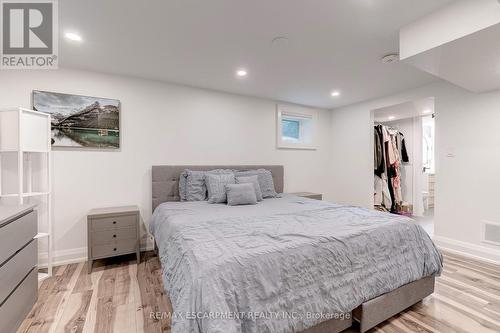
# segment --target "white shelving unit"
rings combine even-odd
[[[40,250],[45,248],[47,254],[46,263],[42,264],[47,267],[47,272],[41,272],[41,265],[39,261],[39,281],[52,275],[52,215],[51,192],[51,120],[49,114],[22,108],[0,109],[0,202],[8,204],[13,203],[37,203],[38,221],[39,232],[37,236],[39,253],[45,253]]]

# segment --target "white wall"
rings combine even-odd
[[[370,207],[372,203],[373,182],[372,121],[371,110],[428,97],[435,96],[436,126],[436,181],[435,239],[438,244],[444,247],[500,262],[500,247],[481,243],[481,221],[486,220],[500,222],[500,208],[498,192],[500,185],[500,92],[485,94],[475,94],[441,81],[423,87],[384,98],[349,106],[334,110],[332,114],[332,161],[334,170],[332,188],[332,197],[335,201]]]
[[[165,164],[283,164],[285,168],[285,191],[317,191],[330,198],[329,184],[331,152],[329,132],[330,126],[330,111],[319,110],[318,147],[317,151],[277,150],[275,134],[275,102],[271,101],[151,81],[79,71],[61,70],[54,71],[0,71],[0,107],[15,106],[30,107],[32,89],[120,99],[122,103],[121,120],[121,151],[86,151],[76,150],[54,151],[54,223],[56,260],[68,260],[84,257],[86,253],[86,212],[95,207],[135,204],[140,206],[143,219],[148,222],[151,215],[151,199],[150,170],[152,165]]]

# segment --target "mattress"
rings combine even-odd
[[[409,218],[357,207],[341,205],[283,194],[282,198],[268,199],[254,206],[229,206],[204,202],[167,202],[158,206],[153,215],[150,230],[156,241],[162,268],[164,285],[173,305],[172,332],[245,333],[269,332],[276,333],[299,332],[333,318],[340,318],[364,302],[425,277],[439,275],[442,269],[442,256],[424,230]]]

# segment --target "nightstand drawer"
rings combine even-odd
[[[118,242],[130,240],[136,240],[138,236],[137,235],[137,229],[135,226],[130,228],[123,228],[112,230],[108,230],[98,231],[92,232],[91,236],[92,240],[91,241],[92,245],[108,244],[112,242]]]
[[[92,264],[94,260],[117,256],[132,253],[136,253],[137,263],[140,263],[140,238],[139,234],[140,228],[140,212],[138,206],[123,206],[121,207],[113,207],[92,209],[87,216],[88,260],[88,273],[92,272]]]
[[[137,214],[131,215],[126,215],[110,217],[92,218],[91,223],[91,231],[111,230],[119,228],[125,228],[134,227],[137,222]]]
[[[106,257],[110,257],[123,254],[134,253],[137,249],[137,239],[132,239],[132,240],[116,242],[114,243],[99,245],[94,245],[91,250],[93,259],[97,259]]]

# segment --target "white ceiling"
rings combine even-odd
[[[500,23],[493,26],[479,31],[414,56],[407,59],[406,62],[434,75],[471,91],[479,93],[488,92],[500,89]]]
[[[384,123],[422,116],[431,115],[434,113],[435,107],[435,97],[427,97],[429,98],[420,99],[382,108],[380,109],[373,110],[374,120],[377,123]]]
[[[389,94],[422,85],[434,80],[432,76],[402,63],[385,65],[380,62],[381,56],[398,50],[398,32],[400,28],[453,1],[451,0],[215,0],[64,0],[59,2],[60,32],[75,31],[81,34],[85,41],[79,45],[62,39],[60,45],[60,67],[75,68],[158,80],[321,107],[332,108]],[[277,36],[287,36],[290,43],[274,48],[270,41]],[[236,79],[234,73],[238,67],[244,67],[250,72],[246,79]],[[336,88],[343,93],[339,98],[332,98],[329,93]]]

